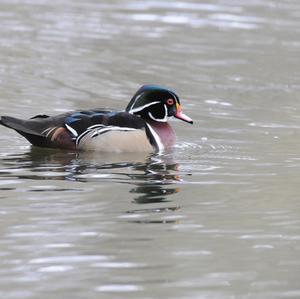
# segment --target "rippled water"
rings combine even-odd
[[[1,114],[29,117],[41,112],[51,114],[80,108],[107,107],[123,109],[137,88],[144,83],[154,83],[173,88],[181,97],[185,112],[195,120],[194,127],[173,120],[178,137],[177,145],[172,152],[160,154],[92,154],[33,148],[14,132],[1,127],[0,172],[0,298],[219,298],[300,298],[300,206],[299,201],[300,187],[300,112],[300,70],[299,61],[300,5],[297,0],[215,1],[170,1],[22,0],[0,0],[0,52]]]

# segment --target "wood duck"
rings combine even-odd
[[[191,118],[182,113],[179,97],[172,91],[158,86],[150,85],[144,85],[134,95],[124,111],[117,111],[100,109],[81,111],[74,111],[54,116],[42,115],[37,115],[28,120],[24,120],[7,116],[1,116],[0,123],[5,126],[13,129],[23,136],[34,146],[66,149],[75,150],[89,150],[111,152],[123,152],[160,151],[171,148],[175,142],[175,134],[172,128],[167,121],[167,118],[173,116],[184,121],[192,124],[193,122]]]

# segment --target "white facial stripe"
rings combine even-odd
[[[129,113],[134,113],[139,112],[146,108],[156,104],[160,103],[160,101],[154,101],[156,102],[152,102],[140,107],[133,109],[130,110]]]
[[[164,119],[167,121],[168,111],[167,107],[164,103],[165,115]]]
[[[151,126],[147,123],[146,124],[152,135],[157,145],[159,152],[163,151],[165,148],[159,136]]]
[[[132,108],[132,106],[133,108],[139,98],[145,93],[143,91],[141,94],[136,97],[134,101],[129,110],[133,109]]]

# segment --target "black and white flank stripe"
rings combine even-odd
[[[73,137],[76,143],[78,146],[80,142],[87,134],[92,133],[89,137],[90,138],[94,138],[106,133],[114,131],[123,131],[121,132],[128,131],[134,131],[138,129],[128,127],[124,127],[108,125],[99,124],[93,125],[87,128],[84,132],[79,135],[78,134],[76,130],[69,125],[65,124],[66,127],[69,131],[74,137]]]

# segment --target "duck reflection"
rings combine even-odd
[[[135,199],[136,202],[141,204],[159,202],[166,201],[167,196],[171,195],[175,193],[179,192],[179,188],[166,188],[160,185],[158,185],[152,184],[154,185],[146,186],[139,186],[135,188],[134,188],[129,192],[139,194]]]
[[[173,161],[172,159],[162,155],[151,155],[145,162],[145,163],[137,167],[136,169],[141,171],[143,174],[140,178],[140,180],[135,182],[136,187],[135,187],[129,192],[137,194],[135,198],[135,202],[142,204],[151,203],[155,203],[159,202],[168,201],[168,196],[179,192],[180,188],[174,187],[174,183],[180,182],[180,178],[177,174],[178,170],[178,164]]]
[[[13,175],[15,178],[16,174],[13,169],[18,168],[17,176],[22,179],[45,180],[64,180],[85,182],[102,181],[109,181],[133,185],[130,193],[134,194],[133,199],[135,203],[142,204],[165,202],[170,201],[170,196],[181,191],[177,184],[180,180],[178,173],[178,164],[172,160],[172,154],[153,154],[146,156],[143,154],[115,154],[101,153],[75,152],[70,152],[61,150],[45,149],[31,147],[29,151],[20,155],[10,155],[2,159],[2,164],[6,165],[5,169],[6,176]]]

